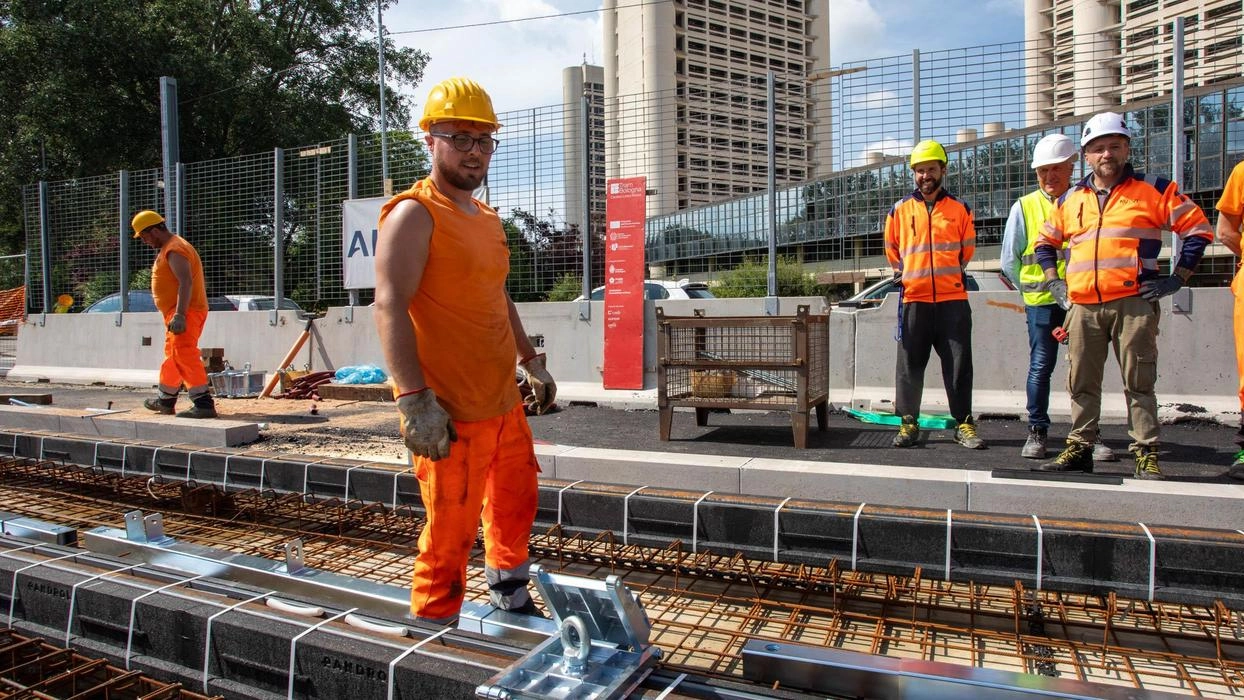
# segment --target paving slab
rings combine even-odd
[[[206,447],[245,445],[259,439],[257,423],[219,419],[210,420],[181,418],[173,416],[144,416],[138,421],[126,412],[96,413],[77,408],[4,406],[0,405],[0,428],[38,430],[87,436],[139,439],[168,444],[188,444]]]

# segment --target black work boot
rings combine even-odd
[[[1093,468],[1092,451],[1092,446],[1068,439],[1063,451],[1052,461],[1030,468],[1035,471],[1064,472],[1074,471],[1087,472],[1092,472]]]
[[[210,393],[205,393],[193,397],[193,404],[191,408],[177,414],[178,417],[187,418],[217,418],[217,413],[214,406],[214,401]]]
[[[174,415],[177,396],[170,397],[158,396],[158,397],[145,399],[143,404],[145,408],[158,414],[167,415]]]
[[[1141,446],[1132,451],[1136,464],[1133,478],[1143,480],[1165,480],[1164,476],[1159,468],[1157,451],[1154,447],[1146,446]]]

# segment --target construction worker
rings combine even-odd
[[[1205,214],[1169,180],[1134,172],[1129,162],[1131,133],[1120,114],[1107,112],[1095,115],[1085,123],[1080,144],[1091,172],[1061,197],[1045,225],[1035,251],[1052,295],[1061,304],[1072,303],[1064,326],[1069,336],[1069,384],[1073,422],[1063,451],[1053,461],[1034,468],[1045,471],[1092,471],[1091,447],[1098,434],[1103,373],[1107,354],[1113,348],[1120,365],[1128,407],[1130,446],[1135,460],[1134,479],[1163,479],[1158,460],[1159,427],[1155,394],[1159,299],[1177,292],[1192,274],[1213,234]],[[1159,275],[1157,259],[1168,229],[1183,240],[1170,275]],[[1064,245],[1070,245],[1065,280],[1058,277],[1057,264]]]
[[[1244,160],[1235,166],[1216,205],[1219,214],[1216,227],[1219,240],[1237,256],[1241,257],[1241,237],[1244,224]],[[1244,267],[1238,267],[1230,287],[1234,298],[1233,316],[1241,414],[1235,441],[1239,448],[1227,473],[1232,479],[1244,480]]]
[[[924,375],[932,349],[939,355],[951,413],[956,423],[954,441],[972,450],[986,447],[979,436],[971,413],[973,370],[971,347],[971,316],[964,271],[975,250],[975,231],[970,208],[941,187],[948,160],[945,150],[937,141],[925,140],[914,146],[909,159],[916,186],[915,191],[894,205],[885,220],[885,253],[902,284],[898,331],[895,413],[902,419],[892,444],[896,447],[909,447],[918,443],[920,434],[918,420],[924,385]]]
[[[411,611],[417,619],[438,624],[453,624],[464,599],[468,559],[483,515],[485,572],[493,607],[538,615],[528,592],[528,541],[537,506],[539,468],[515,377],[515,361],[525,370],[541,412],[552,405],[557,387],[545,367],[545,356],[535,352],[505,287],[509,269],[509,254],[502,222],[493,209],[471,195],[484,181],[498,141],[493,135],[500,127],[488,93],[470,78],[450,78],[431,88],[420,124],[432,161],[431,174],[385,204],[381,210],[376,258],[375,322],[392,379],[406,446],[411,450],[427,516],[413,573]]]
[[[1043,270],[1037,262],[1034,249],[1042,227],[1060,196],[1070,188],[1072,176],[1079,153],[1074,141],[1062,134],[1050,134],[1040,139],[1034,148],[1031,166],[1038,178],[1038,188],[1015,202],[1011,208],[1005,227],[1001,253],[1001,270],[1021,293],[1025,302],[1030,358],[1026,387],[1029,433],[1021,452],[1023,458],[1042,459],[1046,457],[1050,419],[1048,413],[1051,377],[1057,362],[1059,344],[1052,333],[1064,323],[1066,312],[1047,289]],[[1114,451],[1099,441],[1094,445],[1093,456],[1095,461],[1115,461]],[[1057,264],[1057,275],[1064,278],[1065,261],[1060,257]]]
[[[157,251],[151,274],[151,286],[154,303],[163,316],[166,329],[164,352],[165,359],[160,368],[157,397],[144,400],[144,406],[155,413],[174,415],[177,398],[184,384],[193,403],[192,407],[176,415],[185,418],[215,418],[217,414],[198,344],[208,313],[208,304],[201,260],[195,248],[182,237],[169,231],[162,216],[150,209],[135,214],[130,223],[135,235]]]

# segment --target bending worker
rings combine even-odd
[[[474,80],[453,77],[432,87],[420,124],[432,161],[431,175],[390,200],[381,210],[376,258],[375,318],[381,345],[394,383],[404,442],[412,453],[426,515],[413,574],[411,612],[424,621],[449,625],[457,619],[465,593],[466,569],[482,514],[487,582],[494,607],[536,615],[528,590],[528,541],[537,506],[537,459],[515,379],[516,357],[527,373],[541,411],[553,403],[556,386],[544,366],[545,356],[535,352],[505,287],[509,269],[509,250],[497,212],[471,195],[483,182],[499,142],[493,135],[500,127],[489,96]]]
[[[1031,166],[1038,178],[1038,188],[1014,202],[1006,223],[1001,251],[1001,270],[1022,294],[1025,304],[1030,357],[1026,388],[1029,433],[1021,452],[1023,458],[1042,459],[1046,457],[1050,419],[1048,413],[1051,377],[1057,363],[1059,344],[1052,332],[1063,325],[1067,313],[1047,289],[1043,270],[1037,262],[1034,250],[1044,223],[1055,206],[1055,201],[1070,188],[1072,175],[1079,152],[1073,141],[1062,133],[1043,136],[1035,146]],[[1099,441],[1094,444],[1093,459],[1097,461],[1115,461],[1113,451]],[[1060,256],[1057,263],[1057,277],[1064,278],[1065,260]]]
[[[1237,256],[1241,257],[1241,237],[1244,224],[1244,161],[1236,164],[1229,177],[1216,207],[1218,211],[1217,232],[1219,240]],[[1239,380],[1239,395],[1241,410],[1241,417],[1235,440],[1238,450],[1227,474],[1233,479],[1244,480],[1244,267],[1239,267],[1234,275],[1231,286],[1233,297],[1233,320],[1235,340],[1235,350]]]
[[[1157,374],[1157,343],[1160,309],[1158,300],[1179,290],[1192,274],[1213,234],[1204,213],[1168,179],[1134,172],[1129,162],[1131,134],[1121,115],[1106,111],[1087,120],[1080,140],[1085,158],[1092,171],[1063,196],[1046,224],[1035,251],[1052,295],[1061,303],[1072,302],[1065,325],[1069,338],[1069,386],[1073,424],[1063,451],[1053,461],[1034,468],[1046,471],[1092,471],[1091,447],[1098,434],[1103,373],[1107,354],[1112,347],[1121,367],[1132,443],[1128,446],[1135,459],[1134,479],[1163,479],[1158,460],[1159,428],[1155,390]],[[1175,232],[1183,241],[1169,276],[1159,275],[1157,259],[1167,230]],[[1065,281],[1057,277],[1057,261],[1064,245],[1070,245]]]
[[[918,142],[909,156],[917,190],[895,204],[885,220],[885,251],[890,264],[901,278],[902,285],[897,354],[895,414],[901,416],[901,424],[892,444],[896,447],[911,447],[919,442],[919,416],[926,368],[932,349],[939,355],[951,413],[957,425],[954,436],[956,443],[971,449],[985,448],[971,415],[973,370],[971,347],[972,316],[968,300],[964,269],[975,252],[975,231],[970,208],[941,187],[948,160],[944,148],[934,140]]]
[[[195,248],[183,238],[169,231],[162,216],[155,211],[145,210],[137,213],[131,220],[134,236],[158,251],[152,268],[151,287],[154,304],[163,316],[166,329],[164,352],[165,359],[160,368],[158,396],[144,401],[144,406],[157,413],[169,415],[174,413],[177,399],[183,385],[187,387],[193,406],[176,415],[187,418],[215,418],[217,414],[198,344],[208,313],[208,304],[201,260]]]

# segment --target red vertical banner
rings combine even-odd
[[[609,178],[606,189],[605,280],[604,309],[605,314],[603,385],[605,389],[643,389],[643,357],[645,253],[646,177]]]

